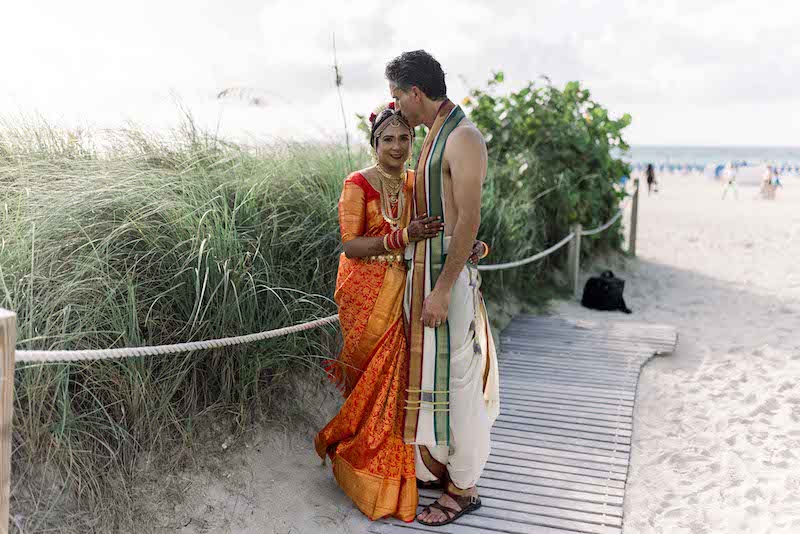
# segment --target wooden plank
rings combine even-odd
[[[621,354],[646,353],[651,351],[656,354],[664,347],[670,347],[675,344],[671,339],[650,337],[633,337],[617,336],[595,337],[588,335],[572,334],[561,336],[549,336],[536,334],[535,338],[520,336],[518,332],[511,329],[508,333],[504,332],[501,338],[501,343],[507,342],[516,346],[533,346],[545,348],[587,348],[606,349],[613,356]]]
[[[623,512],[621,507],[561,498],[543,496],[527,493],[522,494],[506,490],[491,488],[482,488],[480,491],[482,497],[498,499],[504,501],[541,506],[545,506],[558,509],[560,514],[566,515],[569,511],[606,516],[609,523],[613,521],[621,523]],[[613,517],[619,518],[616,520],[612,520]]]
[[[579,438],[612,444],[623,443],[630,444],[630,436],[617,436],[601,434],[554,428],[545,426],[529,425],[521,425],[498,420],[494,425],[502,424],[502,427],[537,434],[561,436],[575,438]]]
[[[601,342],[592,345],[571,343],[566,341],[560,342],[555,340],[551,342],[541,341],[528,341],[508,339],[503,341],[503,350],[508,352],[509,357],[512,361],[515,356],[523,355],[528,357],[541,354],[556,356],[560,355],[566,359],[600,360],[623,365],[651,357],[657,352],[657,348],[650,344],[638,344],[630,342],[618,347]]]
[[[542,415],[542,410],[548,410],[559,413],[564,413],[571,407],[567,405],[554,404],[549,407],[533,406],[528,411],[520,400],[501,395],[500,415],[497,421],[504,421],[508,418],[516,417],[519,418],[534,417],[538,415]],[[621,421],[629,423],[633,421],[632,416],[620,411],[617,414],[611,413],[576,411],[576,417],[580,416],[585,418],[600,417],[604,417],[606,422]]]
[[[534,361],[526,362],[516,361],[500,366],[500,372],[508,374],[524,376],[547,372],[555,372],[582,375],[587,374],[617,381],[630,382],[637,382],[640,372],[638,368],[609,370],[607,363],[589,363],[573,361],[568,361],[559,363],[540,357]]]
[[[656,353],[663,344],[662,340],[653,340],[645,338],[626,338],[628,339],[606,337],[602,338],[596,338],[574,335],[555,337],[541,336],[537,335],[533,338],[521,337],[510,331],[509,335],[504,334],[501,338],[501,343],[507,342],[514,346],[521,346],[536,347],[542,349],[593,350],[597,352],[602,350],[609,353],[608,356],[612,358],[622,355],[631,355],[642,356],[650,352]]]
[[[628,369],[622,368],[609,368],[608,362],[590,362],[571,360],[557,362],[555,358],[548,358],[544,356],[539,356],[535,360],[525,361],[520,360],[510,361],[500,366],[500,370],[507,373],[513,373],[528,374],[556,370],[560,372],[581,373],[593,373],[603,377],[633,381],[638,379],[640,372],[639,368],[632,367]]]
[[[506,407],[501,405],[500,417],[505,415],[522,417],[528,415],[545,415],[569,417],[571,413],[577,418],[594,421],[599,421],[616,422],[621,421],[626,422],[632,425],[633,421],[633,416],[618,412],[613,414],[563,408],[558,405],[546,405],[522,406],[510,406]]]
[[[633,403],[635,398],[635,392],[632,390],[627,390],[603,388],[574,384],[570,384],[563,381],[535,379],[524,380],[518,380],[501,377],[502,383],[501,389],[525,393],[526,392],[535,391],[540,393],[546,391],[561,394],[570,394],[579,398],[594,399],[607,399],[613,401],[627,400],[628,402]]]
[[[568,446],[574,446],[585,447],[603,453],[609,452],[630,454],[630,445],[623,440],[617,443],[612,443],[568,437],[564,436],[544,434],[515,429],[506,428],[500,423],[496,423],[492,430],[492,436],[505,436],[508,438],[515,438],[524,439],[529,441],[533,439],[537,442],[555,447]]]
[[[661,329],[656,329],[641,325],[636,325],[632,323],[629,327],[623,328],[620,323],[613,324],[609,323],[605,327],[575,328],[574,325],[564,324],[559,325],[554,323],[533,325],[524,320],[523,321],[513,320],[503,332],[504,337],[514,337],[524,340],[534,340],[552,338],[560,339],[607,340],[642,342],[653,344],[662,344],[668,347],[675,346],[677,334],[673,327],[665,327]],[[531,336],[531,327],[536,329]]]
[[[635,322],[615,322],[599,325],[595,323],[589,324],[562,319],[531,316],[518,316],[508,327],[519,327],[524,325],[535,326],[535,336],[556,335],[578,335],[591,333],[599,338],[620,336],[633,338],[648,337],[655,339],[671,340],[676,334],[675,328],[669,325]]]
[[[618,436],[631,436],[633,431],[629,428],[625,428],[621,425],[615,426],[603,426],[595,424],[591,425],[585,424],[575,424],[559,421],[552,420],[542,417],[519,417],[510,415],[502,418],[505,422],[522,426],[533,426],[578,431],[603,435]]]
[[[560,369],[556,368],[539,368],[541,369],[521,370],[500,369],[500,377],[506,380],[513,379],[511,380],[525,381],[532,379],[542,378],[548,381],[552,378],[561,381],[576,384],[587,384],[593,386],[614,389],[621,389],[627,391],[635,390],[637,381],[617,376],[609,376],[583,371],[575,371],[564,368]]]
[[[506,413],[502,415],[503,419],[512,422],[518,422],[523,423],[531,421],[549,421],[554,422],[569,423],[586,427],[593,427],[632,430],[632,419],[625,420],[623,419],[609,420],[580,417],[576,415],[572,417],[554,414],[537,412],[528,412],[526,413]]]
[[[557,478],[550,474],[550,476],[530,475],[517,469],[505,468],[507,469],[499,469],[491,466],[487,466],[482,475],[481,480],[500,480],[516,482],[533,486],[564,489],[568,490],[585,492],[591,494],[616,496],[622,498],[624,495],[624,489],[596,483],[585,483]]]
[[[596,479],[601,481],[612,480],[623,482],[627,479],[627,473],[620,473],[609,470],[587,469],[579,467],[567,465],[551,463],[540,459],[531,459],[521,458],[504,454],[504,451],[495,451],[492,455],[494,461],[503,463],[510,466],[540,469],[554,473],[562,473],[573,474]]]
[[[479,493],[484,493],[483,489],[494,489],[508,491],[518,494],[533,495],[600,504],[604,504],[621,507],[623,503],[623,497],[621,496],[557,487],[537,483],[530,480],[512,480],[505,478],[482,478],[478,486]]]
[[[513,387],[508,388],[500,388],[501,399],[515,403],[515,401],[520,401],[524,403],[539,401],[562,405],[571,405],[595,408],[600,409],[609,409],[614,410],[622,408],[632,409],[635,401],[626,399],[614,399],[590,397],[572,395],[549,390],[545,391],[541,390],[522,391]]]
[[[588,455],[570,454],[559,451],[546,450],[536,447],[531,447],[503,441],[493,440],[492,445],[493,450],[504,456],[525,459],[533,459],[550,463],[554,463],[604,471],[608,470],[623,474],[627,472],[627,463],[621,462],[614,458],[592,457]]]
[[[514,402],[507,402],[507,404],[518,406],[522,408],[529,407],[551,407],[561,409],[575,410],[576,413],[581,412],[589,413],[608,414],[613,415],[618,414],[627,414],[632,416],[634,407],[630,405],[614,404],[609,405],[590,402],[584,402],[578,399],[570,398],[560,398],[532,393],[524,396],[524,404],[519,404]],[[511,401],[511,397],[506,400]]]
[[[627,451],[608,449],[602,449],[595,447],[575,445],[563,443],[556,443],[540,439],[536,436],[527,435],[522,432],[518,432],[511,434],[509,430],[503,429],[497,433],[493,428],[491,436],[493,441],[500,441],[517,444],[535,446],[543,449],[556,451],[589,454],[600,457],[608,457],[626,460],[629,458],[629,450]]]
[[[0,308],[0,534],[8,534],[11,481],[11,451],[15,372],[16,326],[16,316],[13,312]]]
[[[572,361],[590,363],[605,363],[618,366],[618,368],[625,369],[632,367],[649,358],[639,350],[634,350],[629,353],[621,353],[611,356],[590,348],[575,348],[569,349],[565,347],[547,347],[532,345],[525,345],[508,343],[508,347],[503,347],[509,363],[531,361],[540,356],[546,356],[554,358],[561,358],[567,361]],[[648,353],[651,347],[647,347]]]

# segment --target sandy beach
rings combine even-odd
[[[632,460],[625,503],[624,534],[800,533],[800,339],[797,335],[800,320],[800,180],[789,182],[776,201],[757,200],[755,187],[740,187],[738,200],[729,197],[722,202],[720,185],[705,179],[678,175],[662,177],[659,195],[641,195],[638,260],[627,262],[616,274],[626,279],[626,301],[635,312],[628,317],[617,313],[605,320],[632,320],[674,324],[679,330],[677,353],[650,361],[642,371],[636,408]],[[575,303],[563,302],[557,306],[557,314],[595,320],[599,315]]]
[[[662,175],[659,195],[641,195],[637,259],[619,259],[588,269],[583,278],[607,265],[626,280],[626,299],[634,314],[593,312],[573,302],[556,302],[552,311],[561,316],[599,321],[646,321],[676,325],[680,338],[676,354],[652,360],[642,371],[635,417],[634,445],[625,504],[624,534],[708,534],[712,533],[785,534],[800,532],[800,340],[797,335],[800,318],[800,183],[789,182],[774,202],[756,199],[756,188],[740,187],[738,199],[721,200],[721,186],[700,177]],[[308,439],[294,430],[269,429],[234,445],[226,461],[182,480],[189,493],[166,522],[167,531],[189,534],[208,532],[239,534],[303,532],[363,533],[368,523],[336,487],[328,467],[321,467]],[[335,408],[335,399],[312,391],[321,420]]]

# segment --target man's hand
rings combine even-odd
[[[450,294],[434,290],[429,295],[425,300],[423,304],[422,315],[422,322],[426,327],[435,328],[442,325],[447,319],[450,300]]]

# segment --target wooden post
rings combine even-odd
[[[636,245],[637,231],[638,213],[639,191],[639,180],[637,177],[634,181],[634,192],[632,201],[630,229],[628,251],[631,256],[636,256]]]
[[[569,242],[568,255],[568,271],[569,281],[572,286],[573,294],[576,299],[579,297],[579,285],[580,263],[580,251],[582,226],[579,224],[574,224],[571,228],[571,232],[575,234],[574,238]]]
[[[15,362],[16,330],[16,314],[7,310],[0,308],[0,534],[8,534],[9,522],[10,489],[11,469],[11,451]]]

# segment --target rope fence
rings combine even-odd
[[[233,346],[270,339],[324,326],[338,321],[338,314],[328,317],[278,329],[252,334],[205,341],[190,342],[168,345],[107,349],[60,351],[34,351],[16,350],[16,362],[64,362],[123,358],[162,355]]]
[[[488,271],[503,270],[517,267],[528,264],[541,259],[555,252],[571,241],[575,237],[575,233],[572,232],[559,242],[551,247],[541,252],[527,258],[512,262],[499,264],[478,265],[477,269],[480,271]]]

